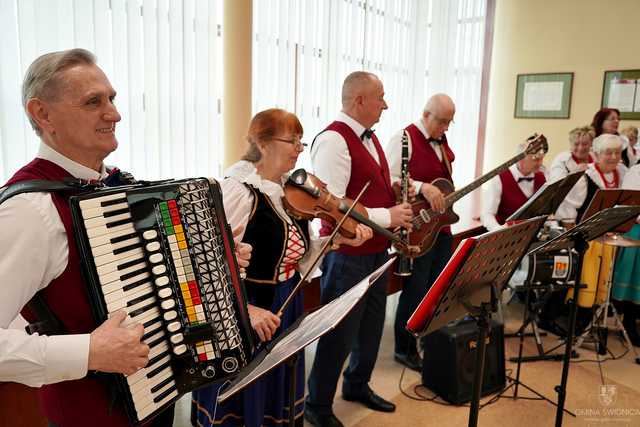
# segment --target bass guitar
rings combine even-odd
[[[449,180],[442,178],[435,179],[431,184],[437,187],[445,196],[445,210],[441,213],[432,209],[426,199],[420,194],[412,204],[413,215],[412,222],[412,230],[408,235],[407,246],[419,249],[411,253],[411,257],[421,256],[432,248],[439,233],[443,227],[456,223],[460,218],[452,209],[454,203],[502,172],[528,155],[536,155],[542,151],[546,153],[548,149],[548,144],[545,136],[535,134],[528,139],[526,148],[520,153],[472,182],[466,186],[456,191],[453,185]]]

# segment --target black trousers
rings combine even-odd
[[[348,366],[344,372],[342,392],[353,396],[360,395],[368,391],[368,385],[377,357],[384,324],[386,301],[386,286],[389,273],[385,273],[368,291],[348,315],[340,322],[336,328],[320,338],[308,382],[309,392],[306,402],[316,413],[326,415],[332,413],[332,405],[340,373],[347,356],[351,354]],[[321,303],[325,304],[340,296],[389,259],[385,251],[377,254],[367,255],[346,255],[331,251],[323,261],[321,283]]]
[[[395,352],[402,355],[415,354],[417,350],[416,339],[406,329],[407,322],[443,269],[450,258],[452,253],[452,238],[451,234],[440,233],[432,249],[420,257],[414,259],[412,274],[405,279],[398,303],[394,325],[395,341]]]

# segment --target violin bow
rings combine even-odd
[[[336,235],[340,228],[349,216],[352,211],[369,186],[371,181],[368,181],[364,186],[354,201],[334,228],[333,232],[330,235],[314,258],[311,266],[300,279],[280,308],[275,314],[277,317],[281,318],[284,312],[293,300],[294,296],[297,294],[308,277],[315,269],[319,261],[326,253],[331,246]]]

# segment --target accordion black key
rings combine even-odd
[[[184,394],[202,386],[231,378],[248,363],[253,349],[252,336],[244,292],[235,256],[233,239],[225,217],[219,185],[201,178],[99,190],[71,198],[71,207],[84,274],[88,285],[91,303],[98,323],[106,320],[111,313],[124,309],[129,315],[125,324],[140,323],[145,327],[142,340],[150,346],[149,364],[131,376],[115,375],[129,417],[135,423],[146,420]]]

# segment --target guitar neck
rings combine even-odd
[[[472,182],[466,186],[452,193],[446,197],[446,203],[449,208],[452,205],[460,199],[485,183],[525,157],[527,153],[523,152],[514,157],[495,168]]]

